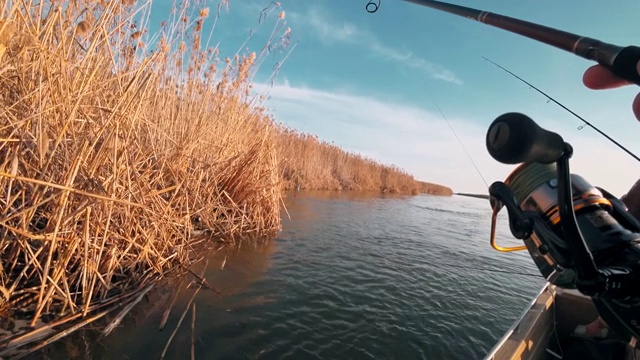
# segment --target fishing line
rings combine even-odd
[[[380,6],[381,0],[377,0],[377,2],[373,0],[368,0],[370,1],[366,4],[365,9],[368,13],[373,13],[377,12]]]
[[[482,57],[483,59],[489,62],[513,76],[547,98],[548,100],[553,102],[579,119],[586,124],[578,128],[580,131],[584,126],[588,126],[603,136],[636,160],[640,162],[640,158],[633,153],[615,140],[602,131],[580,116],[544,92],[522,78],[493,61],[483,56]]]
[[[489,186],[473,159],[454,129],[440,108],[435,102],[436,101],[431,100],[431,101],[438,110],[444,120],[453,133],[459,143],[476,170],[479,175],[487,188],[489,188]]]

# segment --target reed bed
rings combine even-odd
[[[383,165],[376,161],[357,154],[347,152],[332,144],[321,140],[316,136],[299,132],[281,124],[277,129],[278,148],[281,160],[280,167],[285,188],[292,190],[344,190],[377,191],[395,193],[413,194],[424,193],[438,195],[452,195],[452,190],[445,186],[416,180],[413,176],[393,165]]]
[[[184,5],[174,9],[174,22],[164,23],[155,38],[145,33],[150,5],[135,6],[135,1],[0,1],[0,293],[0,315],[9,330],[0,335],[0,357],[34,349],[140,298],[160,279],[172,272],[181,272],[200,259],[200,249],[211,240],[231,242],[247,234],[260,235],[278,230],[281,188],[273,121],[249,102],[251,73],[263,54],[241,54],[230,59],[220,59],[216,49],[203,46],[202,26],[210,10]],[[17,318],[28,320],[25,329],[17,327]]]

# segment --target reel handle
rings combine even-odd
[[[558,160],[565,152],[565,143],[562,137],[554,132],[548,131],[540,127],[530,118],[524,114],[512,112],[504,114],[495,119],[488,129],[486,140],[486,146],[491,156],[496,160],[505,164],[515,164],[526,162],[553,163]]]

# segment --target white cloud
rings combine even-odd
[[[323,42],[327,44],[340,43],[353,43],[368,35],[363,33],[353,24],[345,22],[341,24],[329,21],[328,17],[321,15],[321,11],[309,10],[304,16],[294,13],[291,16],[305,22],[305,24],[311,28],[316,36]]]
[[[294,87],[287,84],[271,87],[256,84],[255,91],[270,93],[270,101],[267,105],[276,112],[276,118],[299,130],[317,135],[322,139],[331,142],[348,150],[358,152],[384,163],[397,165],[422,180],[439,183],[452,187],[454,191],[486,193],[486,187],[453,132],[439,114],[415,107],[389,103],[383,100],[351,93],[336,93],[310,88]],[[627,170],[636,166],[627,155],[615,149],[595,136],[582,134],[561,134],[574,146],[575,152],[571,162],[572,172],[580,174],[594,185],[600,186],[619,196],[623,194],[638,177]],[[496,180],[504,180],[516,166],[499,164],[488,155],[485,145],[486,128],[492,119],[450,119],[449,122],[489,185]]]
[[[462,84],[462,81],[451,71],[441,66],[414,55],[410,52],[405,53],[384,44],[372,33],[362,29],[348,22],[339,22],[331,20],[330,16],[326,14],[318,8],[308,9],[307,14],[291,13],[290,17],[295,20],[305,24],[321,42],[330,45],[338,43],[351,44],[364,47],[373,55],[381,58],[387,61],[392,61],[419,71],[429,77],[457,84]]]
[[[370,49],[376,54],[388,60],[395,61],[411,68],[421,71],[428,76],[438,79],[457,84],[462,84],[462,82],[452,71],[448,70],[441,66],[428,61],[422,58],[416,57],[410,52],[404,54],[395,49],[386,46],[376,41],[370,43]]]

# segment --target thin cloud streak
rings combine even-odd
[[[319,38],[320,41],[328,45],[331,45],[337,43],[354,43],[367,36],[363,33],[354,25],[346,22],[341,24],[328,22],[326,17],[322,16],[318,10],[310,10],[304,15],[296,13],[291,13],[290,16],[294,19],[302,21],[312,29],[315,36]]]
[[[370,32],[363,30],[352,24],[347,22],[340,23],[331,21],[329,16],[324,14],[319,8],[311,9],[304,15],[297,13],[291,13],[290,16],[298,21],[303,22],[310,28],[315,36],[323,43],[327,45],[333,45],[338,43],[345,44],[352,44],[366,47],[370,53],[387,61],[393,61],[410,68],[418,70],[427,76],[433,78],[460,85],[462,82],[452,71],[448,70],[441,66],[415,56],[411,52],[407,53],[403,53],[391,47],[385,45]]]
[[[396,50],[385,46],[377,42],[371,43],[370,49],[378,55],[388,60],[396,61],[404,65],[418,70],[433,78],[442,80],[456,84],[461,85],[462,81],[452,72],[438,65],[421,58],[417,58],[411,53],[403,54]]]

